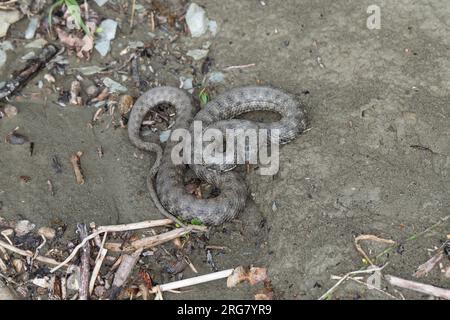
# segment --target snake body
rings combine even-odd
[[[168,141],[163,151],[158,142],[148,142],[141,139],[140,128],[145,117],[149,111],[162,104],[169,104],[174,106],[176,110],[176,120],[172,130],[180,128],[188,129],[193,132],[193,120],[201,122],[204,130],[217,127],[222,128],[229,127],[245,129],[249,127],[271,130],[278,129],[281,144],[290,142],[306,128],[306,119],[302,105],[292,96],[278,89],[259,86],[249,86],[236,88],[221,94],[211,101],[193,117],[194,110],[190,99],[184,91],[173,87],[159,87],[151,89],[138,98],[132,110],[128,124],[128,130],[130,141],[140,149],[156,153],[156,160],[149,173],[147,182],[151,198],[160,212],[167,216],[177,216],[186,221],[196,218],[208,225],[218,225],[235,217],[245,206],[247,195],[247,186],[241,176],[232,171],[225,172],[212,170],[205,165],[197,164],[190,164],[191,168],[198,177],[218,188],[221,192],[217,197],[206,199],[199,199],[185,191],[183,178],[188,166],[184,164],[174,164],[171,157],[172,149],[179,142]],[[281,116],[280,120],[268,123],[254,122],[234,118],[244,113],[263,110],[275,112]],[[156,175],[155,188],[152,180]]]

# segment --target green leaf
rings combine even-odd
[[[207,88],[203,88],[200,92],[199,95],[199,99],[202,106],[206,104],[207,104],[210,99],[209,100],[209,95],[206,89]]]
[[[197,226],[203,225],[203,224],[201,220],[197,218],[193,218],[191,221],[191,224],[194,225],[199,225]]]

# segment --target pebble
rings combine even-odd
[[[16,107],[12,105],[8,104],[4,107],[3,111],[9,119],[17,115],[18,111]]]
[[[209,30],[213,36],[216,36],[218,27],[217,26],[217,22],[213,20],[210,20],[208,26]]]
[[[4,37],[6,35],[10,25],[18,21],[22,16],[22,14],[17,10],[13,10],[9,11],[0,11],[0,38]]]
[[[39,38],[25,45],[25,48],[34,48],[39,49],[44,47],[47,43],[48,42],[44,39],[43,38]]]
[[[95,0],[96,4],[100,7],[101,7],[107,2],[109,1],[107,0]]]
[[[110,41],[114,39],[116,34],[117,28],[117,22],[111,19],[107,19],[102,21],[99,27],[102,31],[98,34],[99,36],[98,40],[96,41],[95,48],[102,56],[106,56],[110,50]]]
[[[36,31],[39,25],[39,18],[37,17],[34,17],[30,18],[28,26],[25,32],[25,39],[29,40],[34,38],[35,37]]]
[[[189,50],[186,54],[186,55],[191,57],[195,60],[200,60],[204,58],[208,55],[209,50],[201,49],[192,49],[194,50]]]
[[[110,78],[104,78],[103,80],[103,84],[110,89],[111,92],[115,92],[124,93],[128,91],[128,89],[121,84],[115,81]]]
[[[31,51],[29,52],[20,58],[23,60],[30,60],[35,58],[36,56],[35,52]]]
[[[191,3],[187,11],[185,18],[192,37],[199,37],[205,33],[208,29],[209,20],[207,18],[205,10],[201,7],[194,3]]]
[[[51,240],[55,237],[56,233],[56,232],[53,228],[47,227],[42,227],[38,230],[38,234],[44,236],[46,239]]]
[[[0,283],[0,301],[3,300],[17,300],[18,298],[8,287],[1,282]]]
[[[7,55],[5,51],[0,49],[0,68],[2,68],[6,63],[7,59]]]
[[[160,134],[160,142],[162,143],[166,142],[169,138],[171,133],[171,130],[165,130],[167,131],[162,131]]]
[[[191,78],[186,78],[186,79],[182,77],[182,78],[179,79],[182,81],[182,88],[187,91],[191,93],[193,93],[193,79]]]
[[[216,72],[212,72],[209,77],[209,82],[214,83],[219,83],[224,81],[225,80],[225,76],[222,72],[214,71]]]
[[[89,97],[93,97],[97,96],[98,92],[99,94],[99,89],[98,87],[94,85],[91,85],[85,89],[86,93]]]
[[[18,222],[17,223],[14,229],[14,230],[17,236],[19,237],[23,236],[27,234],[35,228],[35,224],[32,224],[30,221],[26,220],[22,220]]]

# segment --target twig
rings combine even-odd
[[[373,266],[374,264],[368,256],[364,251],[359,244],[359,241],[364,240],[371,240],[377,242],[389,244],[395,244],[395,241],[387,239],[380,238],[376,236],[372,235],[361,235],[356,237],[354,242],[356,248],[358,252],[362,254],[367,261]]]
[[[429,273],[439,262],[444,257],[444,253],[443,252],[439,252],[431,258],[417,268],[417,270],[413,275],[413,276],[418,278],[423,276]]]
[[[142,229],[152,228],[156,227],[169,225],[173,223],[173,221],[169,219],[161,219],[157,220],[150,220],[134,223],[125,224],[117,225],[99,226],[96,230],[100,233],[105,232],[118,232],[135,230]]]
[[[132,3],[131,13],[130,24],[130,34],[133,28],[135,12],[136,2],[136,0],[133,0]]]
[[[242,65],[238,65],[230,66],[224,68],[223,71],[227,71],[235,69],[242,69],[252,67],[257,65],[255,63],[251,63],[251,64]]]
[[[220,279],[227,278],[234,272],[234,268],[212,273],[191,278],[173,282],[156,286],[150,291],[157,294],[158,290],[162,292],[181,288],[190,286]]]
[[[132,271],[134,266],[138,260],[140,255],[143,251],[142,248],[137,250],[133,254],[129,255],[123,255],[122,261],[115,275],[110,296],[110,299],[115,299],[120,292],[121,288],[126,282]]]
[[[351,280],[357,283],[365,286],[370,289],[374,289],[379,292],[393,299],[397,300],[400,299],[383,290],[375,287],[374,286],[370,286],[366,283],[355,277],[349,277],[346,279]],[[336,276],[334,276],[330,277],[334,280],[338,280],[342,279],[342,277]]]
[[[172,221],[168,219],[159,219],[161,220],[146,221],[139,223],[135,223],[122,225],[102,226],[97,229],[99,230],[95,232],[86,237],[80,244],[76,246],[72,252],[63,262],[59,264],[54,268],[49,271],[52,273],[60,268],[65,265],[73,259],[80,248],[82,248],[84,244],[88,241],[105,232],[110,232],[125,231],[162,226],[172,223]]]
[[[81,185],[84,184],[84,178],[81,167],[80,160],[81,157],[83,153],[80,151],[76,152],[78,153],[72,155],[70,159],[70,161],[73,167],[76,178],[77,183]]]
[[[96,260],[95,264],[90,281],[89,286],[89,294],[92,294],[97,277],[105,257],[108,251],[107,249],[103,248],[102,247],[99,251],[99,255]]]
[[[363,270],[359,270],[350,272],[345,275],[333,286],[317,300],[322,300],[327,299],[329,295],[335,291],[339,285],[352,275],[361,274],[373,273],[374,272],[383,270],[387,265],[386,263],[385,265],[381,267],[377,267]]]
[[[90,268],[90,245],[88,241],[83,245],[82,250],[81,258],[80,275],[81,281],[79,289],[79,300],[88,300],[89,294],[89,290]],[[80,238],[81,242],[88,236],[87,229],[85,224],[78,224],[77,228]]]
[[[390,275],[386,275],[385,278],[391,285],[406,289],[412,290],[418,292],[426,294],[445,299],[450,300],[450,290],[445,289],[421,283],[403,279]]]
[[[7,243],[0,240],[0,246],[8,250],[18,254],[24,256],[32,258],[34,255],[34,253],[30,251],[27,251],[19,249]],[[49,265],[60,265],[60,262],[57,261],[53,259],[38,255],[38,256],[35,257],[35,260]]]
[[[145,249],[156,246],[163,243],[174,239],[182,236],[192,231],[192,229],[189,227],[185,228],[178,228],[165,233],[133,241],[129,247],[124,250]]]

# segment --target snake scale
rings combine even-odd
[[[194,109],[189,96],[183,91],[174,87],[159,87],[151,89],[138,98],[131,112],[128,124],[128,132],[130,141],[138,148],[147,151],[156,153],[156,159],[147,178],[147,183],[151,198],[160,212],[164,215],[170,217],[177,216],[186,221],[196,218],[208,225],[219,225],[234,218],[244,208],[247,196],[247,187],[242,177],[234,171],[221,172],[208,169],[205,165],[191,164],[191,168],[198,177],[220,190],[220,194],[214,198],[200,199],[187,192],[184,185],[184,175],[188,167],[183,164],[174,164],[171,158],[172,148],[179,142],[168,140],[163,151],[159,143],[145,141],[141,138],[140,129],[143,121],[149,111],[162,104],[170,104],[176,108],[176,120],[172,130],[179,128],[192,129],[193,120],[202,122],[203,128],[214,127],[214,124],[232,122],[232,127],[241,127],[245,129],[250,125],[269,130],[278,129],[279,133],[280,144],[288,143],[306,129],[306,119],[302,104],[291,95],[275,88],[259,86],[246,86],[232,89],[221,94],[207,104],[194,116]],[[278,113],[281,117],[278,121],[270,122],[254,122],[247,120],[234,119],[240,115],[252,111],[269,111]],[[152,184],[156,175],[155,185]]]

